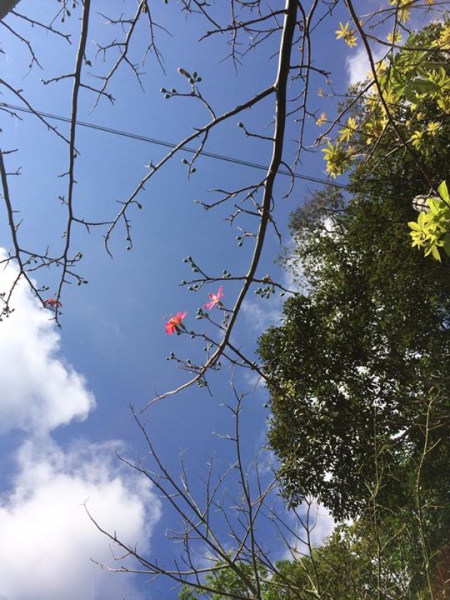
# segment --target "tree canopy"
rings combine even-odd
[[[259,353],[265,364],[271,408],[269,442],[280,462],[279,475],[287,501],[296,507],[309,493],[319,498],[339,520],[349,517],[367,522],[369,514],[375,527],[391,527],[394,538],[408,519],[411,524],[411,534],[421,558],[409,572],[426,574],[430,595],[448,545],[449,507],[450,471],[450,367],[450,276],[447,257],[439,264],[412,250],[407,223],[414,218],[412,202],[418,188],[429,185],[434,188],[447,177],[449,160],[447,102],[430,82],[438,72],[444,82],[438,90],[447,89],[447,50],[434,54],[435,42],[446,35],[448,24],[439,23],[411,36],[400,53],[392,55],[382,77],[384,95],[392,85],[397,94],[389,109],[398,119],[381,123],[389,108],[381,95],[376,102],[370,94],[352,108],[352,120],[335,144],[333,152],[355,153],[350,162],[339,162],[341,171],[355,165],[350,177],[350,193],[346,196],[325,190],[317,193],[291,214],[291,226],[294,248],[286,263],[302,285],[299,293],[285,301],[282,326],[270,328],[259,340]],[[419,121],[425,146],[414,143]],[[381,129],[375,140],[369,134],[369,126]],[[422,72],[423,60],[436,70]],[[359,129],[346,134],[352,123],[360,123]],[[406,139],[413,145],[407,149],[400,142]]]
[[[401,498],[401,484],[396,482],[406,456],[418,458],[422,455],[424,439],[420,432],[431,400],[435,422],[445,427],[450,372],[444,357],[449,353],[450,275],[411,251],[405,225],[411,210],[409,202],[400,202],[395,191],[390,197],[386,194],[370,199],[356,198],[347,205],[342,200],[336,218],[330,218],[323,228],[302,229],[304,208],[294,214],[292,223],[302,242],[297,248],[296,257],[303,262],[310,291],[289,299],[284,306],[284,324],[267,332],[260,340],[260,352],[270,379],[272,418],[270,441],[281,459],[283,478],[290,497],[300,499],[306,493],[316,494],[340,518],[357,512],[364,506],[369,486],[375,486],[377,460],[383,461],[383,491],[390,479]],[[440,438],[444,433],[440,430],[434,434]]]
[[[383,176],[384,164],[413,162],[416,187],[421,191],[413,196],[424,195],[426,211],[427,194],[431,201],[428,215],[422,214],[415,224],[411,222],[413,246],[423,247],[426,254],[440,261],[440,247],[449,255],[450,247],[450,219],[449,198],[445,180],[448,175],[448,140],[450,133],[450,105],[449,101],[450,83],[450,20],[434,21],[420,31],[411,33],[400,47],[402,35],[398,22],[389,36],[394,45],[384,59],[377,62],[369,55],[371,70],[377,76],[355,87],[349,94],[355,98],[347,103],[347,108],[338,120],[341,127],[323,150],[328,172],[333,178],[351,171],[353,185],[366,185],[368,178],[378,180]],[[405,20],[405,15],[400,15],[400,23]],[[343,121],[342,116],[347,114],[347,120]]]
[[[441,21],[434,21],[421,30],[410,33],[402,44],[401,24],[396,23],[390,37],[393,45],[382,60],[377,61],[369,54],[370,73],[368,79],[349,90],[349,99],[336,127],[337,132],[324,150],[327,169],[333,178],[348,171],[353,172],[353,180],[361,180],[369,175],[378,179],[377,169],[383,157],[389,162],[398,160],[399,153],[403,159],[414,161],[418,176],[426,187],[435,188],[448,173],[445,161],[435,160],[440,157],[435,148],[445,146],[450,132],[449,116],[450,112],[449,94],[450,88],[450,21],[445,18]]]

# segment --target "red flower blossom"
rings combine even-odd
[[[58,300],[54,298],[49,298],[45,300],[44,299],[44,304],[48,307],[52,308],[59,307],[57,308],[62,307],[62,303]]]
[[[184,329],[183,320],[186,316],[187,312],[182,313],[178,312],[176,316],[170,318],[168,322],[165,325],[165,329],[166,333],[170,335],[174,333],[179,333],[181,329]]]
[[[209,293],[208,295],[210,299],[210,302],[206,303],[203,307],[209,310],[213,309],[216,306],[221,304],[221,299],[223,296],[223,291],[222,293],[223,286],[220,286],[218,290],[217,294]]]

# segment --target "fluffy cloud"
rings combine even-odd
[[[246,300],[242,306],[242,312],[252,330],[256,332],[261,333],[271,326],[279,326],[282,315],[282,307],[281,303],[277,297],[269,300],[252,300],[254,299]]]
[[[153,526],[160,517],[160,503],[145,480],[118,466],[117,461],[111,461],[111,446],[81,444],[64,453],[52,440],[35,438],[24,445],[17,456],[18,469],[11,493],[0,501],[0,560],[2,575],[0,579],[0,599],[17,600],[75,600],[88,597],[97,600],[139,596],[130,575],[112,574],[93,563],[90,559],[114,565],[113,548],[109,539],[99,532],[89,518],[84,505],[102,528],[112,533],[117,532],[118,537],[130,545],[136,544],[141,551],[147,551]],[[117,554],[124,554],[117,547]]]
[[[336,522],[326,508],[315,500],[313,500],[311,506],[311,543],[314,545],[322,545],[325,541],[333,532],[336,526]]]
[[[15,310],[9,318],[0,323],[0,388],[2,392],[0,400],[0,433],[17,428],[29,432],[41,434],[51,430],[74,419],[85,419],[95,403],[93,395],[87,388],[84,378],[65,362],[59,353],[60,337],[48,311],[44,310],[31,295],[27,285],[20,281],[15,289],[13,299]],[[0,291],[9,291],[17,270],[11,265],[0,271]],[[0,258],[5,256],[2,250]]]
[[[349,77],[349,85],[354,85],[359,82],[362,82],[370,76],[371,70],[369,61],[367,57],[367,53],[364,47],[362,47],[352,56],[346,59],[346,64]],[[383,59],[386,54],[386,50],[382,48],[373,51],[373,56],[374,62],[376,62]]]
[[[281,559],[286,560],[298,559],[310,553],[310,546],[315,547],[324,545],[326,541],[332,534],[336,526],[336,523],[326,508],[312,498],[308,498],[307,502],[303,507],[298,507],[295,512],[290,512],[287,517],[287,522],[290,528],[289,537],[289,545],[285,547]]]
[[[129,575],[109,573],[91,560],[115,566],[132,565],[121,559],[120,564],[114,564],[114,550],[119,555],[124,555],[91,521],[85,507],[103,530],[118,535],[119,539],[145,553],[148,549],[153,527],[160,517],[160,503],[147,481],[120,464],[113,452],[113,442],[102,444],[79,442],[64,450],[50,438],[52,430],[75,419],[84,420],[95,405],[95,400],[84,379],[63,357],[60,346],[60,334],[50,316],[33,297],[25,283],[19,282],[14,291],[13,300],[15,311],[0,324],[0,434],[19,428],[29,435],[15,456],[14,468],[9,478],[9,487],[0,494],[0,600],[79,600],[86,597],[95,600],[121,599],[125,597],[141,598],[134,579]],[[0,271],[0,292],[8,292],[17,273],[15,266],[10,265]],[[0,248],[0,259],[6,256]]]

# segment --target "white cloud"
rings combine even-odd
[[[112,533],[116,532],[119,538],[145,552],[148,548],[152,530],[160,515],[160,503],[146,482],[131,472],[118,467],[117,462],[111,460],[111,446],[80,444],[65,454],[49,439],[34,439],[23,446],[17,457],[18,471],[12,491],[7,498],[0,499],[0,560],[2,575],[0,579],[0,598],[12,600],[78,600],[83,597],[98,600],[138,596],[132,577],[128,575],[111,574],[89,560],[103,561],[113,566],[112,548],[109,539],[98,531],[89,518],[83,505],[86,501],[89,511],[102,528]],[[117,548],[117,554],[124,554]]]
[[[245,301],[242,306],[242,311],[244,316],[252,330],[261,333],[269,327],[273,325],[280,325],[280,321],[282,316],[282,306],[280,301],[276,297],[269,300],[263,299]]]
[[[327,509],[313,498],[308,498],[305,503],[289,514],[290,530],[294,532],[291,536],[290,542],[283,555],[282,558],[288,560],[296,559],[309,554],[311,547],[316,547],[323,546],[328,538],[333,532],[336,526],[336,522]]]
[[[15,311],[0,324],[0,434],[19,428],[29,435],[17,453],[14,472],[10,479],[10,488],[0,494],[0,600],[78,600],[86,598],[93,600],[121,600],[126,597],[142,598],[131,575],[112,573],[93,563],[91,559],[115,567],[131,564],[125,559],[114,564],[114,549],[119,556],[124,553],[96,528],[86,512],[85,504],[100,527],[143,552],[148,551],[152,531],[161,514],[160,503],[146,480],[122,465],[112,452],[113,443],[93,444],[85,441],[74,444],[65,452],[49,437],[52,430],[75,419],[84,420],[96,403],[85,380],[63,357],[60,346],[61,338],[48,310],[42,309],[24,282],[19,282],[14,291],[13,300]],[[0,292],[9,290],[18,271],[12,264],[0,271]],[[0,259],[5,257],[4,251],[0,250]]]
[[[13,299],[15,311],[0,323],[0,388],[2,392],[0,399],[0,434],[16,428],[26,431],[40,434],[51,430],[74,419],[84,420],[95,404],[94,397],[88,389],[84,378],[65,362],[59,353],[60,337],[48,311],[42,309],[32,296],[26,284],[21,280],[15,289]],[[0,291],[8,291],[17,272],[14,266],[10,265],[0,271]],[[0,259],[5,257],[4,252],[0,252]]]
[[[336,526],[336,523],[328,510],[322,505],[315,500],[312,500],[311,504],[310,515],[311,537],[311,541],[313,545],[323,545],[325,541],[332,533]]]
[[[365,80],[369,77],[371,77],[371,69],[369,61],[367,57],[367,53],[364,47],[361,47],[354,55],[346,59],[346,65],[349,76],[349,85],[354,85]],[[372,50],[373,60],[376,62],[383,59],[386,53],[385,49],[381,48],[377,50]]]

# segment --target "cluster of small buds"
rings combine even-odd
[[[177,95],[177,91],[174,87],[170,90],[169,90],[165,88],[161,88],[161,93],[163,93],[165,99],[169,99],[175,95]]]
[[[192,74],[182,68],[178,68],[178,73],[183,76],[187,78],[192,87],[192,93],[196,93],[194,91],[194,86],[202,81],[202,76],[201,78],[195,70]],[[169,89],[163,87],[160,91],[164,96],[165,99],[170,99],[170,98],[179,94],[175,88]]]
[[[260,287],[255,290],[255,294],[260,296],[262,298],[269,299],[273,293],[275,293],[274,287],[272,286],[268,286],[266,287]]]
[[[187,78],[192,86],[197,83],[201,83],[202,79],[195,70],[191,75],[189,72],[182,68],[178,68],[178,73],[183,76]]]

